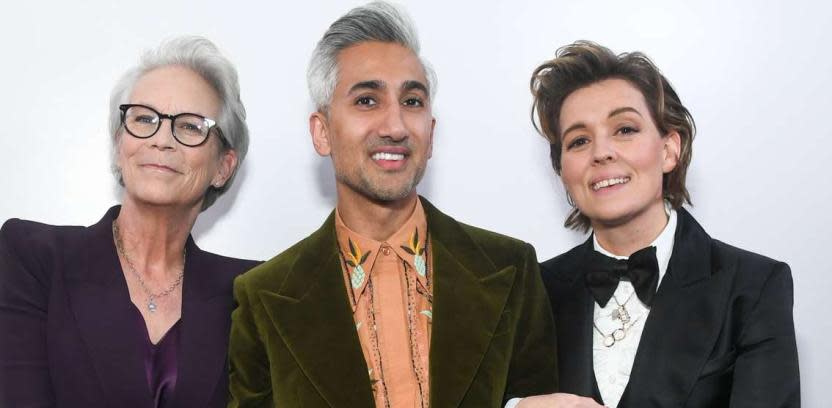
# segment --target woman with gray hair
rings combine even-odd
[[[100,222],[90,227],[58,227],[12,218],[0,229],[0,407],[81,407],[224,407],[227,397],[226,351],[232,305],[232,280],[257,262],[224,257],[199,250],[189,234],[199,214],[228,189],[247,152],[248,138],[244,107],[240,99],[236,70],[209,40],[184,36],[165,43],[144,55],[138,66],[127,72],[114,88],[110,106],[114,172],[123,189],[121,205],[112,207]]]

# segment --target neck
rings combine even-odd
[[[117,221],[122,247],[139,273],[145,275],[162,277],[176,275],[183,269],[183,253],[187,239],[199,213],[199,206],[192,208],[175,208],[167,206],[153,206],[135,202],[125,196]]]
[[[411,215],[415,207],[418,197],[415,191],[403,199],[392,201],[382,201],[374,200],[355,192],[343,192],[339,188],[337,208],[340,216],[346,226],[357,233],[377,241],[385,241],[401,228]]]
[[[664,203],[661,199],[656,204],[652,205],[641,213],[622,223],[604,223],[597,221],[592,222],[593,231],[599,244],[606,250],[613,254],[620,256],[629,256],[633,253],[646,247],[658,237],[667,224],[668,217],[664,209]]]

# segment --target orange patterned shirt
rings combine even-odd
[[[336,233],[339,244],[346,288],[352,308],[356,328],[366,362],[375,400],[376,407],[410,407],[427,408],[429,401],[429,352],[432,312],[432,268],[426,219],[421,202],[417,199],[413,213],[400,229],[385,241],[381,242],[362,236],[347,227],[336,210]]]

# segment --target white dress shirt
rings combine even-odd
[[[617,407],[627,385],[644,326],[650,310],[635,294],[633,285],[628,281],[622,280],[615,291],[613,297],[603,308],[596,302],[593,315],[593,367],[601,396],[606,406]],[[668,223],[659,235],[649,246],[656,246],[656,256],[659,268],[659,285],[666,272],[673,248],[677,219],[676,211],[665,205],[668,216]],[[627,327],[625,337],[608,347],[604,343],[604,335],[610,335],[613,331],[622,327],[621,321],[613,319],[613,313],[618,307],[617,302],[625,307],[630,316],[630,323]],[[617,256],[604,249],[593,235],[594,249],[602,254],[619,259],[627,259],[627,256]]]

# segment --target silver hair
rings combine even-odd
[[[409,16],[397,6],[383,1],[376,1],[353,9],[334,22],[324,34],[314,50],[307,71],[307,81],[310,95],[318,110],[325,111],[330,103],[337,84],[337,56],[342,50],[362,42],[375,41],[399,44],[413,52],[419,59],[424,69],[430,98],[433,99],[437,85],[437,78],[431,66],[420,54],[420,46],[416,30]]]
[[[234,150],[238,158],[237,166],[225,185],[219,188],[210,185],[203,200],[202,211],[211,206],[219,196],[228,191],[247,153],[249,142],[249,135],[246,119],[246,111],[240,97],[240,90],[237,71],[231,62],[221,54],[215,44],[205,38],[194,36],[181,36],[166,41],[156,48],[145,52],[137,65],[126,72],[116,84],[111,93],[109,130],[112,144],[111,167],[119,183],[124,186],[121,170],[117,164],[118,147],[121,127],[121,115],[119,105],[128,103],[135,85],[142,76],[158,68],[169,66],[182,66],[197,73],[212,86],[219,96],[221,103],[221,108],[217,121],[221,136],[225,140],[222,149]]]

